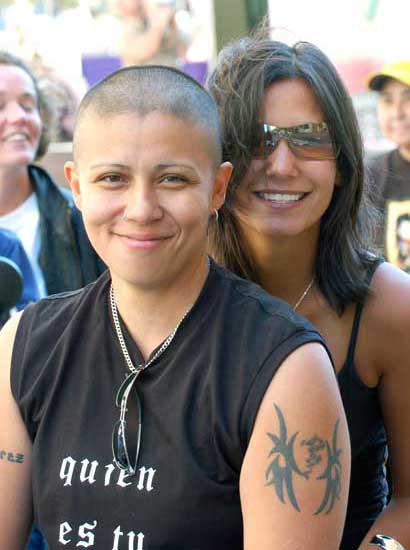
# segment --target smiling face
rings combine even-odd
[[[407,86],[403,83],[393,79],[388,79],[380,91],[378,106],[378,111],[379,123],[382,131],[387,138],[396,144],[403,153],[406,159],[410,159],[410,86]]]
[[[32,79],[23,69],[10,65],[0,65],[0,168],[10,168],[26,166],[34,160],[41,136],[42,126],[37,104],[37,94]]]
[[[295,155],[290,149],[286,140],[281,139],[275,149],[265,158],[254,158],[245,177],[235,194],[234,210],[241,232],[251,248],[258,245],[258,241],[280,237],[292,237],[305,234],[316,240],[319,233],[320,219],[328,207],[332,197],[336,178],[336,160],[306,160]],[[325,122],[324,116],[315,96],[308,84],[302,79],[286,79],[274,83],[268,87],[266,91],[263,112],[263,122],[273,126],[286,128],[308,123],[316,123]]]
[[[66,175],[71,184],[76,203],[82,211],[87,232],[93,245],[115,278],[142,288],[151,289],[172,284],[176,280],[191,276],[204,259],[209,217],[222,205],[231,170],[229,163],[216,168],[210,133],[201,127],[168,114],[153,112],[143,117],[133,113],[103,118],[92,113],[84,116],[76,133],[77,141],[75,148],[78,153],[74,164],[66,164]]]

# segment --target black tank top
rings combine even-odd
[[[13,353],[11,378],[12,390],[33,443],[32,482],[35,520],[52,549],[87,547],[103,550],[238,550],[243,547],[239,483],[240,470],[261,399],[280,364],[294,349],[309,341],[323,342],[317,332],[284,303],[269,296],[256,286],[231,275],[212,263],[210,274],[198,299],[168,348],[137,380],[138,391],[143,403],[143,431],[137,476],[125,478],[112,463],[111,432],[120,415],[115,403],[116,392],[123,380],[126,369],[109,312],[108,295],[110,281],[108,273],[81,291],[47,298],[27,308],[20,321]],[[141,360],[140,352],[123,324],[124,337],[135,363]]]
[[[346,523],[340,550],[356,550],[377,517],[385,506],[388,492],[385,469],[385,462],[387,454],[387,441],[378,393],[378,387],[371,388],[364,384],[357,373],[354,360],[356,345],[363,305],[357,304],[346,361],[338,375],[339,385],[349,426],[352,454],[352,463],[350,489]],[[375,263],[368,275],[369,283],[381,261]]]

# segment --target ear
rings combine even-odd
[[[75,163],[72,161],[67,161],[64,166],[64,172],[66,179],[70,186],[73,196],[74,201],[78,209],[81,210],[81,193],[80,188],[79,177],[75,167]]]
[[[232,164],[229,162],[223,162],[219,167],[216,172],[215,176],[215,180],[211,204],[212,210],[219,209],[224,203],[228,185],[232,174],[233,168]]]

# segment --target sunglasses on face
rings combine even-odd
[[[140,399],[137,391],[135,387],[135,382],[142,369],[139,369],[135,372],[130,373],[119,388],[116,398],[116,406],[120,408],[120,420],[115,424],[112,436],[112,446],[113,460],[117,467],[124,471],[127,475],[131,476],[135,475],[137,467],[141,439],[142,425],[142,408]],[[128,421],[127,420],[130,401],[130,395],[132,391],[135,397],[136,413],[134,409]],[[134,461],[130,458],[135,456]]]
[[[333,160],[337,158],[339,152],[335,147],[330,135],[327,124],[324,122],[319,123],[307,123],[295,126],[284,128],[274,126],[264,123],[263,126],[263,137],[262,142],[254,151],[254,157],[259,158],[267,158],[275,149],[281,139],[285,139],[290,149],[296,157],[306,160]]]

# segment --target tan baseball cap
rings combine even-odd
[[[399,61],[401,62],[387,63],[377,72],[373,73],[369,76],[367,84],[370,89],[376,91],[380,91],[387,79],[394,79],[399,81],[410,87],[410,61]]]

